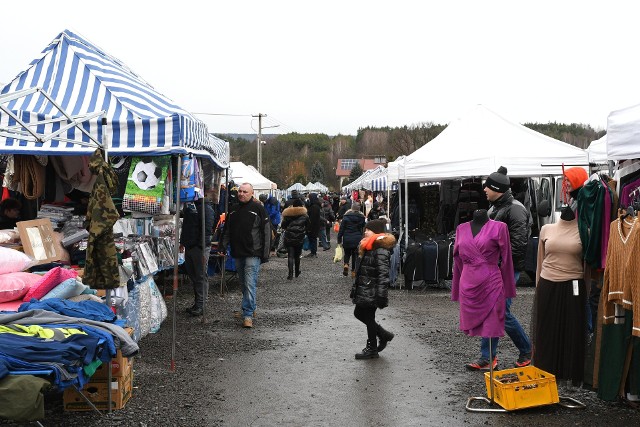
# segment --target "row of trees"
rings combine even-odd
[[[286,188],[295,183],[320,182],[337,191],[339,178],[335,176],[339,158],[359,158],[386,157],[387,161],[392,161],[401,155],[408,155],[438,136],[447,127],[444,125],[427,122],[401,127],[367,127],[359,129],[356,136],[346,135],[329,136],[321,133],[304,134],[290,133],[268,138],[262,150],[263,175],[277,183],[279,188]],[[576,124],[563,124],[554,122],[545,124],[525,122],[524,126],[551,137],[585,149],[588,144],[604,135],[605,131],[596,131],[588,125]],[[247,164],[256,164],[256,142],[227,135],[218,135],[230,143],[232,161],[241,161]],[[363,172],[356,169],[349,177],[350,182]]]

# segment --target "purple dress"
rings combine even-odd
[[[460,329],[469,336],[496,337],[504,336],[505,298],[515,298],[515,284],[510,242],[507,224],[490,219],[474,238],[470,222],[461,224],[457,227],[454,248],[454,266],[451,299],[460,303]]]

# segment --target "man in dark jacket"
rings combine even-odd
[[[204,221],[205,225],[204,236],[204,250],[203,247],[202,224],[202,200],[194,202],[185,203],[183,210],[183,220],[180,238],[180,244],[185,250],[185,268],[192,284],[194,292],[194,302],[193,306],[187,309],[188,313],[194,316],[202,316],[208,292],[208,276],[206,268],[209,257],[211,245],[211,240],[215,226],[214,221],[215,214],[210,200],[205,199],[204,206]]]
[[[335,215],[333,210],[329,201],[326,200],[321,203],[322,208],[321,213],[321,221],[324,225],[324,237],[326,245],[323,243],[324,250],[327,250],[331,248],[330,242],[331,240],[331,230],[333,223],[335,220]],[[322,226],[320,231],[322,234]],[[323,237],[321,233],[321,241]]]
[[[510,188],[510,180],[507,174],[507,169],[501,166],[498,170],[489,176],[485,183],[484,191],[491,206],[488,212],[490,219],[506,223],[508,227],[515,275],[515,283],[519,280],[520,273],[524,268],[524,260],[532,221],[528,210],[518,201],[514,198]],[[528,336],[515,316],[510,312],[511,298],[506,298],[505,331],[518,349],[520,354],[515,364],[516,368],[530,365],[532,347]],[[478,361],[466,365],[469,370],[489,370],[489,338],[482,338],[481,345],[481,357]],[[498,338],[493,338],[491,344],[491,354],[494,359],[494,368],[497,364],[496,354],[499,341]]]
[[[309,242],[310,253],[305,256],[307,258],[313,258],[317,257],[317,252],[318,240],[320,228],[324,226],[321,222],[321,206],[316,193],[309,193],[309,205],[307,209],[309,218],[309,227],[307,231],[307,235]]]
[[[242,183],[238,189],[238,203],[231,208],[227,216],[223,240],[223,252],[229,244],[232,258],[234,258],[239,278],[243,292],[241,317],[243,318],[243,328],[253,328],[253,317],[256,307],[256,290],[259,272],[261,263],[268,261],[270,250],[270,242],[271,228],[269,216],[262,204],[253,197],[253,186],[248,183]]]
[[[345,196],[343,196],[340,200],[338,209],[336,215],[337,221],[341,221],[343,217],[346,213],[348,211],[351,209],[351,201]]]

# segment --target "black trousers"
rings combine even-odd
[[[349,248],[343,247],[344,253],[344,264],[349,264],[350,258],[351,260],[351,270],[354,271],[356,266],[356,262],[358,255],[358,248]]]
[[[373,307],[369,306],[356,304],[354,311],[354,316],[360,321],[366,325],[367,329],[368,340],[374,343],[376,342],[377,336],[378,326],[375,320],[375,314],[378,307]]]
[[[204,254],[202,249],[196,246],[185,250],[185,268],[190,279],[191,280],[194,292],[194,305],[198,308],[202,308],[205,301],[205,295],[208,291],[208,275],[203,260],[208,262],[210,251],[210,247],[206,248]]]
[[[288,269],[289,275],[293,275],[294,267],[296,272],[300,272],[300,257],[302,253],[302,245],[298,246],[287,246],[288,256]]]

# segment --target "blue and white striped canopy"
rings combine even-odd
[[[385,176],[379,176],[381,177],[374,178],[371,182],[371,190],[374,191],[386,191],[387,187],[387,177]]]
[[[220,150],[217,138],[210,137],[206,124],[197,119],[157,91],[120,61],[85,39],[66,29],[56,37],[30,65],[11,82],[2,88],[1,94],[13,93],[27,88],[40,87],[68,114],[73,116],[105,110],[107,119],[106,138],[108,152],[115,155],[156,155],[192,153],[214,159]],[[94,148],[54,139],[47,142],[33,142],[0,136],[0,153],[47,154],[90,154]],[[61,115],[59,111],[41,95],[33,94],[8,102],[6,107],[27,123]],[[99,140],[103,141],[101,119],[97,118],[83,124],[84,129]],[[72,128],[60,136],[65,139],[88,142],[89,138]],[[14,126],[16,121],[4,114],[0,114],[0,128]],[[60,123],[38,125],[38,133],[52,133]],[[228,164],[228,158],[222,162]]]

